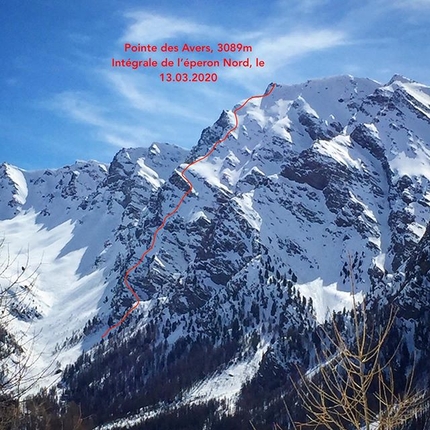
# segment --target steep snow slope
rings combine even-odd
[[[430,218],[430,88],[397,75],[386,85],[349,76],[327,78],[291,86],[277,85],[270,97],[252,101],[239,112],[239,127],[209,158],[191,167],[187,173],[195,188],[158,237],[154,250],[129,279],[142,300],[140,306],[115,335],[102,344],[101,357],[122,346],[130,357],[139,350],[127,344],[151,337],[151,351],[145,360],[153,366],[140,378],[146,382],[162,373],[159,362],[170,355],[172,365],[206,338],[216,348],[234,344],[233,352],[210,371],[219,376],[236,363],[249,362],[263,343],[269,345],[262,361],[274,360],[283,367],[299,359],[309,340],[308,334],[317,319],[322,322],[333,310],[351,306],[349,268],[353,268],[355,289],[367,292],[402,268],[423,235]],[[224,111],[214,125],[204,130],[198,143],[188,152],[168,144],[153,144],[149,149],[121,149],[109,166],[94,162],[80,162],[54,171],[28,172],[3,164],[0,177],[1,229],[14,254],[29,247],[32,263],[42,260],[35,291],[35,304],[41,313],[17,324],[14,330],[25,331],[29,324],[40,330],[48,353],[56,343],[63,347],[59,361],[73,361],[79,350],[91,348],[109,324],[117,321],[134,302],[123,284],[123,274],[146,250],[163,217],[174,208],[188,186],[177,172],[206,151],[235,125],[233,111]],[[209,399],[211,391],[210,378],[196,379],[181,386],[182,393],[205,393]],[[97,369],[101,391],[108,388],[109,363],[106,369]],[[134,367],[124,367],[122,381],[132,380],[140,390]],[[301,340],[287,343],[299,333]],[[231,385],[244,383],[239,376]],[[80,370],[83,379],[87,370]]]
[[[5,265],[8,257],[11,261],[10,266],[2,275],[1,286],[5,290],[16,278],[20,280],[10,293],[21,297],[18,292],[32,284],[23,301],[9,309],[14,317],[10,329],[19,338],[28,345],[28,353],[34,357],[31,371],[36,374],[49,365],[51,374],[60,366],[74,361],[82,351],[100,340],[100,334],[84,337],[91,320],[96,327],[99,320],[98,315],[108,310],[109,288],[116,284],[121,274],[115,273],[113,268],[125,246],[118,240],[125,228],[123,222],[138,224],[136,220],[145,209],[145,198],[161,186],[186,152],[179,148],[165,144],[153,144],[149,149],[121,150],[109,167],[96,162],[79,162],[61,169],[41,172],[27,172],[6,164],[2,165],[3,173],[1,179],[5,185],[0,196],[2,213],[0,224],[0,233],[4,239],[2,250],[2,258]],[[21,266],[29,276],[20,276]]]
[[[387,107],[382,105],[372,114],[367,112],[381,91],[395,97],[394,83],[384,87],[373,81],[340,76],[286,88],[278,86],[272,95],[245,108],[239,115],[239,131],[220,145],[212,157],[190,168],[191,179],[195,187],[195,195],[186,201],[172,223],[169,232],[161,238],[155,249],[156,263],[144,269],[150,279],[141,282],[153,285],[159,280],[159,291],[167,289],[165,280],[170,276],[173,283],[192,265],[206,290],[226,283],[234,273],[242,269],[264,248],[287,268],[291,268],[300,275],[298,281],[304,291],[322,290],[307,285],[325,286],[329,295],[332,285],[349,292],[350,287],[343,271],[350,257],[356,258],[358,287],[368,289],[372,280],[400,263],[402,255],[407,256],[409,244],[417,243],[428,220],[428,206],[421,204],[427,190],[427,179],[418,170],[413,176],[414,197],[408,202],[403,196],[411,191],[398,190],[407,179],[397,167],[398,159],[387,154],[395,125],[400,130],[399,141],[407,148],[408,142],[403,134],[406,130],[422,143],[422,151],[411,151],[407,162],[425,166],[428,161],[426,150],[429,123],[407,104],[400,113],[386,113]],[[213,142],[234,125],[231,113],[225,112],[213,127],[205,130],[190,159],[206,152]],[[171,210],[183,191],[180,183],[176,189],[167,184],[164,188],[165,199],[157,218]],[[399,83],[407,88],[421,88],[412,83]],[[320,308],[320,316],[324,317],[327,306],[323,304]],[[399,229],[405,231],[406,237],[396,234]],[[199,214],[199,227],[194,227],[197,220],[195,214]],[[154,277],[153,272],[164,273]]]

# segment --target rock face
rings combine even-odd
[[[404,292],[409,289],[391,280],[416,271],[428,277],[424,233],[430,221],[430,88],[397,75],[385,86],[371,80],[342,76],[291,86],[277,85],[271,96],[252,102],[239,112],[239,128],[208,158],[190,168],[187,173],[194,189],[158,236],[154,250],[128,278],[142,301],[139,307],[109,339],[91,350],[93,365],[77,364],[64,378],[70,396],[87,403],[89,412],[98,408],[93,398],[104,392],[116,392],[122,387],[133,400],[132,406],[115,409],[112,399],[112,416],[98,411],[100,422],[169,399],[188,404],[220,397],[235,403],[241,386],[258,373],[259,366],[287,368],[299,360],[305,367],[312,364],[312,333],[317,321],[322,321],[333,311],[350,306],[350,280],[346,268],[352,260],[356,288],[368,293],[382,287]],[[55,250],[46,257],[53,270],[65,270],[66,285],[42,274],[36,284],[35,299],[43,310],[33,322],[46,334],[60,318],[70,322],[57,327],[55,343],[47,334],[45,342],[52,347],[59,340],[66,350],[76,344],[87,350],[97,343],[106,327],[119,319],[134,301],[122,282],[125,271],[136,263],[151,242],[153,234],[166,214],[170,213],[188,187],[178,173],[187,163],[203,155],[235,125],[232,111],[224,111],[212,127],[205,128],[197,145],[188,152],[168,144],[153,143],[149,148],[122,149],[108,166],[92,161],[43,172],[26,172],[5,163],[0,170],[0,226],[8,242],[16,239],[21,247],[28,241],[36,256],[53,243]],[[172,380],[172,374],[186,369],[188,375],[157,396],[149,391]],[[214,390],[229,368],[235,388]],[[186,364],[192,359],[201,360],[212,355],[212,363],[189,369]],[[415,267],[410,264],[419,249],[421,257]],[[118,361],[118,349],[131,360]],[[54,296],[51,283],[61,283]],[[59,304],[67,300],[68,306],[59,312]],[[15,234],[13,228],[23,228],[23,235]],[[54,242],[49,232],[56,232],[58,239]],[[112,377],[116,365],[122,370]]]

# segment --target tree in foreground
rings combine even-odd
[[[27,254],[22,261],[22,255],[12,259],[7,252],[7,256],[0,254],[0,430],[55,430],[59,429],[68,430],[86,430],[92,428],[91,419],[83,419],[79,405],[73,402],[60,406],[56,398],[55,390],[48,391],[44,388],[36,395],[29,396],[43,381],[45,377],[52,373],[56,357],[50,363],[40,370],[35,370],[40,357],[31,353],[38,336],[25,333],[21,336],[13,335],[11,328],[16,318],[27,319],[38,317],[38,313],[31,305],[34,292],[34,284],[37,277],[37,268],[31,271]],[[0,240],[0,252],[4,246]]]
[[[426,410],[427,402],[425,391],[416,388],[413,364],[403,370],[404,382],[399,384],[401,377],[395,370],[394,364],[399,355],[401,341],[397,342],[394,347],[387,346],[391,341],[390,337],[396,318],[396,309],[389,308],[387,317],[378,323],[376,316],[367,311],[365,300],[357,304],[353,286],[353,307],[349,324],[337,315],[333,316],[330,333],[324,331],[322,342],[322,351],[319,355],[317,368],[306,374],[300,373],[301,377],[295,387],[306,414],[305,422],[293,424],[296,429],[321,429],[340,430],[345,429],[368,430],[372,429],[385,430],[399,429],[409,423],[411,419],[422,414]]]
[[[11,428],[13,423],[17,421],[20,414],[20,402],[46,373],[37,374],[33,370],[38,358],[26,352],[36,340],[36,335],[32,338],[25,335],[19,338],[12,334],[11,327],[13,320],[17,318],[25,318],[30,315],[32,310],[30,306],[32,291],[36,277],[36,270],[29,270],[28,254],[23,262],[19,257],[11,258],[10,253],[5,256],[3,252],[0,256],[0,430]],[[0,251],[4,248],[4,242],[0,241]]]

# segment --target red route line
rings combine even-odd
[[[158,234],[164,227],[168,219],[177,212],[187,196],[192,192],[193,186],[189,179],[185,176],[185,172],[194,165],[206,159],[214,152],[218,145],[226,140],[231,133],[237,129],[238,125],[238,119],[237,112],[243,108],[250,100],[260,98],[266,97],[272,93],[276,85],[275,83],[271,83],[272,86],[270,90],[261,95],[255,95],[250,97],[243,103],[240,106],[233,110],[235,117],[235,126],[228,131],[223,138],[215,142],[210,150],[203,156],[188,164],[180,173],[182,177],[188,184],[189,188],[183,195],[174,209],[165,216],[162,222],[153,235],[149,248],[144,252],[136,263],[126,271],[124,278],[124,283],[136,300],[135,304],[130,308],[118,322],[107,329],[102,336],[102,338],[106,337],[111,331],[121,325],[125,320],[140,304],[140,298],[130,284],[128,280],[129,275],[142,263],[147,254],[153,250]]]

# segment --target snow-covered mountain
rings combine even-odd
[[[225,110],[211,128],[206,128],[190,152],[169,144],[154,143],[148,148],[121,149],[110,164],[80,161],[60,169],[28,172],[5,163],[0,168],[0,231],[5,239],[2,251],[16,258],[1,282],[5,285],[23,265],[34,285],[24,301],[8,309],[14,317],[11,332],[39,335],[32,352],[44,358],[37,363],[41,368],[54,357],[60,367],[77,362],[63,374],[62,390],[97,413],[100,423],[145,408],[134,418],[136,423],[160,412],[168,401],[177,407],[224,399],[230,412],[234,412],[243,385],[272,368],[286,369],[299,361],[304,367],[312,365],[312,334],[317,322],[323,322],[332,312],[351,306],[349,267],[353,268],[356,292],[391,291],[397,295],[424,297],[409,282],[415,267],[412,262],[419,251],[428,272],[424,245],[420,244],[430,220],[430,88],[396,74],[385,86],[372,80],[343,76],[310,81],[299,85],[278,85],[266,98],[253,100],[238,112],[239,126],[208,158],[192,166],[187,173],[194,189],[157,238],[154,249],[128,279],[142,301],[126,322],[101,342],[103,331],[119,320],[135,301],[123,284],[124,272],[138,261],[165,215],[173,210],[188,187],[178,171],[206,152],[235,125],[234,112]],[[108,391],[112,395],[102,413],[96,404]],[[120,422],[105,428],[121,428]]]

